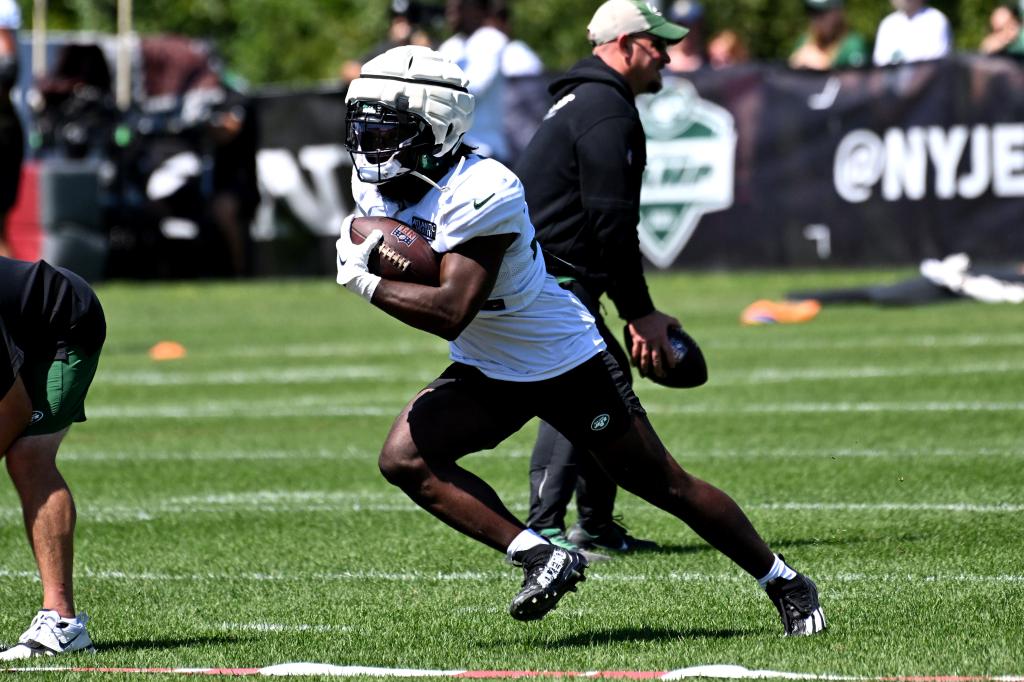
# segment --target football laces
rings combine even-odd
[[[380,257],[385,260],[401,272],[405,272],[411,265],[411,260],[403,256],[387,245],[381,244],[379,247]]]

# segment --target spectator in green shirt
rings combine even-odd
[[[807,30],[800,38],[796,47],[789,58],[790,67],[823,71],[838,68],[859,67],[869,63],[870,54],[867,43],[863,36],[850,30],[846,24],[844,4],[843,0],[804,0],[808,21]]]

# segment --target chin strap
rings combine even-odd
[[[446,186],[442,187],[430,178],[417,170],[412,170],[408,174],[425,182],[443,193],[447,192],[451,189]],[[468,158],[464,155],[460,157],[453,173],[453,177],[459,175],[459,174],[467,159]],[[428,157],[435,160],[434,157]]]
[[[432,186],[442,193],[449,191],[449,187],[443,187],[439,185],[427,176],[415,170],[410,171],[409,175],[413,176],[423,181]]]

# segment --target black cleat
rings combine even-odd
[[[654,541],[637,538],[629,534],[626,528],[618,523],[611,521],[592,532],[588,531],[578,524],[574,525],[567,534],[568,540],[582,549],[590,551],[595,549],[618,552],[632,552],[658,550],[658,544]]]
[[[767,583],[766,592],[779,612],[786,636],[804,636],[823,631],[826,627],[825,617],[819,601],[815,582],[803,575],[798,573],[794,578],[787,580],[779,577]]]
[[[576,584],[585,580],[584,571],[588,564],[587,559],[579,553],[546,543],[518,553],[512,557],[512,564],[524,568],[524,578],[521,590],[511,603],[509,611],[513,618],[523,621],[538,620],[555,608],[558,602],[565,593],[576,590]]]

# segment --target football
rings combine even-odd
[[[706,363],[701,350],[694,339],[682,329],[675,327],[669,327],[668,332],[669,340],[675,352],[676,358],[676,365],[669,369],[665,377],[658,377],[652,374],[648,378],[652,381],[661,385],[674,388],[692,388],[702,385],[707,381],[708,375]],[[626,354],[631,356],[632,336],[627,323],[624,328],[624,337]]]
[[[383,239],[370,255],[368,267],[371,272],[385,279],[434,286],[438,285],[440,272],[440,254],[436,253],[425,238],[405,223],[388,217],[372,216],[355,218],[351,221],[350,234],[351,242],[361,244],[375,228],[383,233]]]

